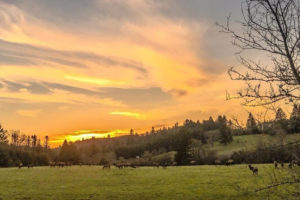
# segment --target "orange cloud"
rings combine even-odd
[[[110,112],[111,115],[123,116],[128,117],[133,117],[138,119],[142,119],[146,117],[145,116],[139,113],[129,112],[124,112],[116,111],[114,112]]]
[[[35,118],[33,117],[37,117],[38,113],[39,114],[41,110],[17,110],[16,113],[21,116],[30,117]]]

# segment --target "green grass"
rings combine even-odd
[[[253,176],[246,165],[238,165],[229,167],[223,166],[204,166],[182,167],[170,167],[166,169],[149,167],[133,169],[127,169],[121,170],[114,168],[108,170],[104,170],[100,167],[81,167],[77,166],[65,168],[59,168],[41,167],[30,169],[25,168],[21,169],[14,168],[0,169],[0,200],[96,200],[148,200],[152,199],[167,200],[208,200],[231,199],[247,200],[266,199],[263,192],[256,194],[252,192],[256,187],[265,185],[270,181],[269,174],[274,171],[272,165],[257,165],[259,168],[259,177]],[[270,199],[276,200],[276,196]],[[239,187],[243,189],[236,189]]]
[[[286,135],[286,136],[282,138],[278,136],[260,135],[253,135],[237,136],[233,137],[233,142],[227,145],[223,145],[219,143],[215,143],[213,147],[213,150],[215,150],[219,156],[230,156],[233,152],[241,150],[246,149],[250,150],[255,148],[259,143],[272,144],[280,144],[282,141],[286,143],[298,140],[299,142],[300,138],[300,134],[293,134],[291,135]]]

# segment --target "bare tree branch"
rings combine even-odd
[[[245,0],[242,6],[242,21],[238,22],[242,31],[234,31],[230,25],[230,18],[229,16],[225,25],[218,24],[222,32],[232,35],[232,44],[239,49],[238,56],[238,60],[245,69],[237,69],[233,67],[227,71],[231,79],[244,82],[246,87],[238,92],[236,96],[228,96],[228,99],[241,98],[245,100],[243,105],[250,106],[255,106],[266,105],[285,100],[288,103],[293,103],[300,100],[300,64],[299,60],[300,52],[300,4],[299,0]],[[264,63],[251,59],[245,55],[248,51],[253,51],[266,56]]]

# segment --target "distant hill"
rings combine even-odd
[[[219,142],[215,142],[212,148],[212,149],[216,151],[218,156],[229,156],[234,152],[245,149],[248,150],[253,150],[257,145],[264,144],[270,145],[274,144],[289,143],[295,141],[300,141],[300,133],[298,134],[294,134],[286,135],[282,137],[278,136],[273,136],[261,134],[262,135],[253,135],[235,136],[234,135],[233,140],[230,144],[226,145],[220,144]]]

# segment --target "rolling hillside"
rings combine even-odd
[[[218,156],[221,156],[230,155],[234,152],[239,150],[246,149],[250,150],[261,144],[276,144],[287,143],[295,141],[300,140],[300,134],[293,134],[291,135],[286,135],[282,137],[278,136],[260,135],[252,135],[240,136],[236,136],[233,138],[233,142],[227,145],[224,145],[219,143],[215,143],[212,149],[216,151]]]

